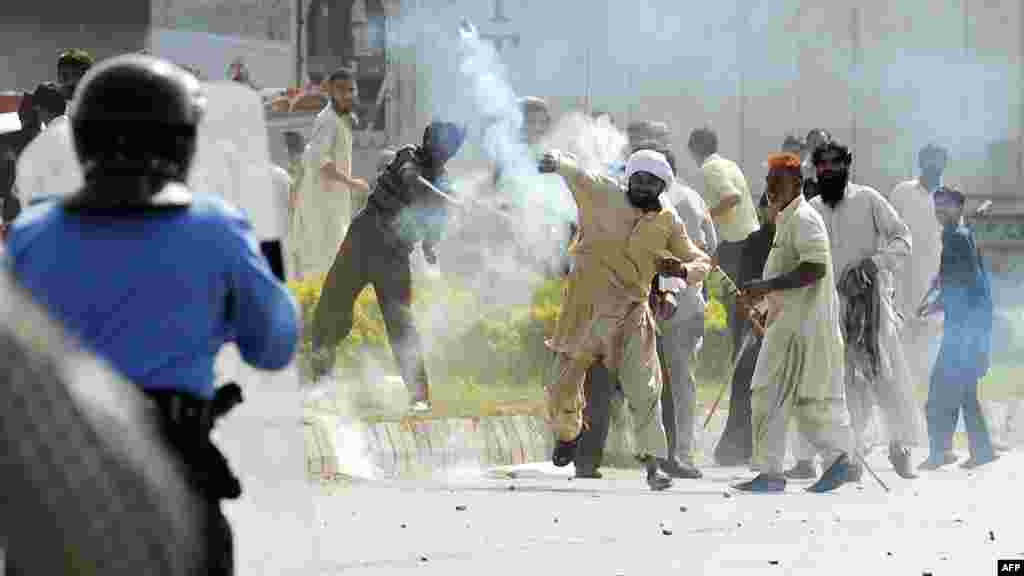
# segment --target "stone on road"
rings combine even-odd
[[[662,573],[726,574],[918,574],[953,575],[994,573],[997,558],[1022,558],[1024,534],[1018,497],[1024,464],[1024,453],[1013,452],[984,468],[969,472],[953,466],[908,481],[898,478],[882,453],[869,460],[893,491],[887,495],[871,480],[845,485],[832,494],[803,493],[811,481],[789,483],[785,493],[770,495],[746,494],[730,491],[729,485],[753,475],[743,468],[706,468],[703,480],[678,480],[667,492],[653,493],[646,487],[640,470],[607,470],[603,480],[572,479],[573,467],[557,469],[548,464],[509,467],[478,476],[426,481],[396,480],[317,488],[316,505],[321,523],[319,559],[310,574],[558,574],[644,574],[652,568]]]

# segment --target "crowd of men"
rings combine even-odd
[[[561,313],[550,340],[551,370],[546,385],[556,467],[574,463],[579,477],[599,477],[610,397],[620,389],[631,409],[635,450],[651,490],[665,490],[677,479],[701,478],[695,456],[696,388],[691,365],[702,344],[709,275],[723,279],[735,358],[728,422],[714,457],[722,465],[747,465],[757,475],[735,488],[756,492],[782,492],[789,478],[818,478],[807,490],[824,493],[862,476],[865,432],[876,402],[884,415],[890,461],[900,477],[915,478],[909,449],[921,443],[913,386],[928,377],[928,457],[919,467],[931,470],[957,461],[951,441],[960,410],[968,426],[970,457],[961,465],[973,469],[997,458],[976,393],[990,363],[992,304],[987,272],[964,215],[965,195],[940,181],[949,154],[934,145],[920,151],[921,178],[899,185],[889,196],[850,180],[853,153],[823,130],[812,130],[804,141],[790,136],[771,158],[760,208],[740,167],[720,153],[717,133],[705,127],[691,131],[686,148],[703,176],[699,192],[680,179],[667,124],[646,121],[628,126],[629,145],[619,162],[603,167],[587,166],[569,152],[543,149],[552,114],[541,98],[521,100],[523,131],[539,173],[563,179],[577,207],[577,218],[551,240],[556,261],[524,261],[544,273],[567,277]],[[239,497],[241,488],[208,433],[237,391],[216,388],[212,361],[223,343],[235,341],[247,362],[266,369],[281,369],[295,356],[299,325],[296,305],[258,244],[247,219],[223,200],[186,187],[205,104],[195,75],[145,55],[121,56],[97,64],[78,50],[60,56],[58,82],[35,90],[17,161],[17,193],[4,200],[32,205],[49,193],[34,174],[49,167],[30,153],[45,137],[73,140],[82,182],[61,199],[12,215],[6,246],[7,270],[48,313],[142,389],[159,409],[167,442],[185,462],[193,489],[207,501],[208,574],[232,573],[231,531],[220,511],[220,500]],[[439,120],[427,125],[421,141],[385,155],[373,186],[351,174],[353,108],[359,94],[351,71],[338,70],[326,79],[330,101],[317,117],[309,144],[288,143],[299,176],[290,189],[290,264],[306,275],[327,274],[313,324],[316,377],[330,374],[335,346],[351,331],[353,301],[367,283],[376,289],[397,363],[416,412],[431,410],[428,381],[412,310],[411,256],[417,247],[434,263],[455,192],[445,167],[463,145],[467,127]],[[789,424],[798,431],[795,469],[783,470]],[[503,209],[511,223],[524,214],[511,204]],[[511,177],[496,165],[494,183]],[[821,455],[826,468],[819,478],[814,460]],[[69,255],[52,266],[55,253]]]

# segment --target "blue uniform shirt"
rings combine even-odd
[[[217,197],[195,194],[190,207],[133,215],[104,216],[72,213],[53,203],[31,207],[14,222],[7,241],[7,264],[17,280],[69,333],[143,389],[187,392],[209,400],[214,394],[214,359],[224,342],[235,341],[244,360],[257,368],[272,370],[286,367],[297,350],[299,324],[297,306],[285,287],[276,279],[260,252],[249,223],[242,214]]]

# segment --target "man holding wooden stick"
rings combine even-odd
[[[786,450],[786,424],[790,417],[795,417],[800,432],[818,448],[831,454],[834,462],[808,491],[825,492],[833,490],[847,481],[853,464],[850,459],[854,444],[844,393],[845,362],[838,293],[835,287],[828,234],[822,217],[803,197],[799,156],[780,153],[770,158],[766,192],[772,205],[778,209],[775,238],[762,279],[744,284],[736,303],[743,308],[756,307],[763,312],[765,332],[752,383],[753,468],[759,472],[758,477],[735,486],[739,490],[754,492],[783,492],[787,483],[782,468]]]

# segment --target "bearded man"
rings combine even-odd
[[[606,174],[581,169],[573,157],[555,152],[546,153],[540,161],[541,173],[557,173],[565,180],[578,206],[580,230],[572,250],[575,259],[554,337],[546,343],[555,352],[554,373],[548,390],[549,417],[557,440],[552,460],[557,467],[572,463],[583,428],[584,382],[587,371],[596,362],[603,362],[621,383],[633,417],[637,459],[644,465],[651,490],[665,490],[673,481],[659,469],[658,459],[666,460],[668,453],[659,397],[663,386],[656,345],[656,326],[649,302],[654,276],[659,273],[683,278],[694,285],[703,280],[710,268],[710,258],[695,246],[677,214],[663,205],[660,196],[675,179],[665,155],[649,150],[633,152],[626,164],[626,187]]]
[[[858,449],[864,447],[864,433],[871,414],[871,396],[877,398],[885,416],[889,445],[889,458],[898,474],[905,478],[914,478],[910,463],[910,446],[917,444],[920,411],[914,401],[900,337],[901,323],[895,303],[894,278],[911,254],[911,239],[908,227],[888,201],[874,189],[850,182],[849,175],[853,157],[847,147],[834,140],[815,149],[813,159],[818,179],[818,195],[809,202],[820,212],[828,230],[835,276],[843,309],[843,325],[846,344],[846,393]]]

